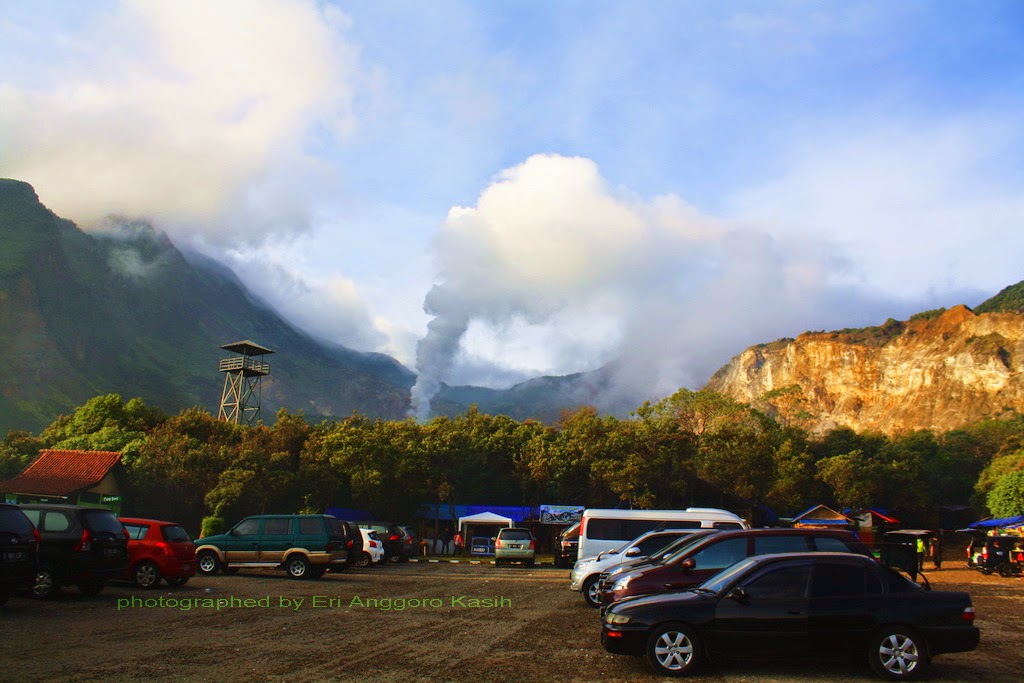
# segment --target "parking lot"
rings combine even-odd
[[[42,602],[18,595],[0,610],[0,632],[6,650],[0,680],[184,680],[551,681],[627,681],[656,679],[643,660],[606,654],[600,646],[598,614],[567,588],[567,569],[411,562],[331,574],[317,581],[291,581],[281,572],[255,571],[229,576],[197,577],[184,586],[146,591],[124,584],[111,584],[99,597],[85,598],[69,587],[55,600]],[[1024,582],[947,566],[929,574],[934,587],[970,591],[977,609],[983,644],[978,651],[938,657],[931,681],[1019,681],[1024,675]],[[694,681],[874,681],[865,671],[841,665],[747,664],[706,668]]]

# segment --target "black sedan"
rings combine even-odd
[[[803,660],[816,655],[831,659],[846,657],[864,658],[876,674],[890,680],[911,680],[923,675],[935,654],[975,650],[980,639],[969,594],[958,592],[929,591],[865,556],[841,553],[759,555],[743,560],[687,592],[631,597],[609,605],[602,615],[602,644],[610,653],[645,655],[655,670],[664,675],[680,676],[689,674],[705,660],[724,661],[738,658]]]

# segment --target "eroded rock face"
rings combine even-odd
[[[796,339],[748,348],[717,372],[706,387],[756,406],[790,424],[798,424],[817,433],[842,425],[858,431],[878,431],[889,433],[919,429],[944,431],[1011,411],[1024,411],[1024,315],[1013,313],[976,314],[964,306],[956,306],[931,319],[913,319],[905,324],[892,321],[868,334],[853,332],[805,333]]]

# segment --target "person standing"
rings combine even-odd
[[[441,554],[447,555],[451,553],[452,533],[450,527],[446,526],[441,537]]]
[[[461,531],[456,533],[454,538],[455,550],[456,555],[461,556],[464,544],[464,540]]]

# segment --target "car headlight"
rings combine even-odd
[[[628,576],[617,579],[612,585],[612,590],[614,591],[623,590],[627,588],[630,582],[631,577]]]
[[[606,613],[604,618],[606,623],[611,624],[624,624],[628,623],[631,619],[631,617],[627,615],[614,613],[610,611]]]

